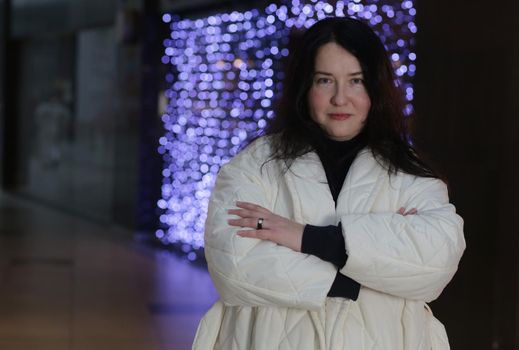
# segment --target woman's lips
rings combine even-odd
[[[330,113],[332,114],[327,114],[329,115],[331,119],[338,120],[345,120],[351,117],[351,114],[343,113]]]

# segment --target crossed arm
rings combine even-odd
[[[229,225],[244,228],[248,228],[237,231],[237,235],[244,237],[268,240],[291,249],[297,252],[301,252],[302,241],[305,225],[275,214],[259,205],[248,202],[243,202],[237,201],[236,205],[239,209],[232,209],[228,210],[228,214],[235,215],[239,217],[238,219],[228,219]],[[417,214],[417,208],[407,209],[402,207],[396,212],[404,216]],[[258,220],[262,218],[262,228],[258,230]]]
[[[303,225],[273,213],[267,209],[253,203],[245,202],[236,202],[237,209],[228,210],[229,214],[238,216],[240,219],[231,219],[227,222],[232,226],[252,228],[247,230],[241,230],[237,232],[237,236],[267,240],[305,254],[311,254],[323,260],[331,263],[340,269],[346,264],[347,257],[341,223],[337,226],[323,226]],[[336,276],[327,295],[331,297],[339,297],[357,300],[360,290],[360,284],[346,275],[337,272]],[[416,208],[407,211],[402,206],[397,213],[403,216],[417,214]]]
[[[269,305],[315,309],[321,307],[337,274],[337,267],[315,256],[300,253],[304,229],[304,225],[278,215],[267,209],[271,201],[270,186],[249,172],[246,166],[238,169],[222,168],[210,203],[206,228],[206,256],[210,272],[224,302],[230,305]],[[437,297],[454,273],[464,248],[462,221],[449,203],[445,186],[441,181],[424,179],[405,201],[407,209],[402,208],[395,213],[344,214],[340,219],[346,244],[342,249],[348,256],[347,264],[339,271],[364,286],[382,292],[405,298],[429,301]],[[256,230],[259,218],[263,218],[262,230]],[[229,220],[229,214],[236,216]]]

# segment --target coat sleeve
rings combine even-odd
[[[323,305],[337,272],[336,267],[313,256],[300,253],[271,242],[237,236],[238,228],[228,225],[227,220],[231,217],[226,210],[235,207],[236,201],[246,201],[255,203],[272,211],[277,193],[276,186],[266,173],[260,171],[261,163],[246,154],[239,156],[221,168],[209,205],[205,231],[205,254],[213,281],[224,303],[228,305],[266,306],[291,307],[312,310],[318,309]]]
[[[383,213],[351,214],[342,216],[341,220],[348,259],[341,272],[366,287],[389,294],[408,299],[431,301],[437,298],[456,272],[459,261],[465,248],[465,242],[463,234],[463,220],[456,214],[455,207],[449,203],[446,185],[441,181],[436,179],[416,178],[404,192],[402,206],[408,209],[417,208],[418,214],[405,216],[395,213]]]

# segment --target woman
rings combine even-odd
[[[209,207],[205,236],[205,250],[210,273],[221,298],[201,321],[193,349],[411,349],[445,349],[449,347],[444,328],[432,315],[426,303],[437,298],[453,276],[465,247],[462,229],[463,222],[449,203],[446,186],[420,158],[406,140],[409,135],[406,125],[401,94],[395,86],[392,68],[382,43],[370,28],[358,20],[347,18],[329,18],[317,23],[305,33],[290,65],[280,109],[264,137],[256,140],[221,169]]]

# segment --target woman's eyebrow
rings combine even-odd
[[[321,71],[316,71],[315,70],[314,75],[320,74],[323,75],[327,75],[331,76],[334,74],[330,73]]]
[[[320,74],[322,75],[333,76],[333,74],[328,72],[320,71],[316,71],[315,70],[314,75]],[[350,73],[347,75],[352,76],[363,75],[362,71],[357,72]]]

